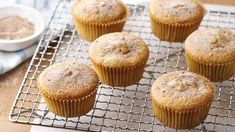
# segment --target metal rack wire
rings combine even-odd
[[[34,55],[16,98],[9,116],[10,121],[14,122],[53,127],[82,130],[87,131],[187,131],[189,130],[176,130],[164,126],[153,116],[149,91],[150,88],[155,79],[167,72],[177,70],[187,70],[187,66],[185,62],[185,57],[182,43],[173,43],[161,41],[151,34],[149,18],[146,12],[146,5],[129,5],[129,18],[123,30],[136,35],[143,39],[148,44],[150,51],[150,56],[142,79],[134,85],[125,88],[121,87],[113,87],[105,85],[100,85],[93,110],[86,115],[75,118],[64,118],[55,115],[48,110],[36,87],[36,79],[43,69],[54,63],[60,62],[66,60],[73,60],[90,64],[87,54],[89,47],[89,42],[82,39],[77,35],[76,30],[72,22],[69,4],[64,1],[60,1],[56,7],[55,11]],[[215,83],[217,87],[216,94],[207,119],[200,125],[189,131],[227,131],[230,132],[235,131],[235,79],[233,76],[231,79],[220,83]],[[200,28],[209,27],[215,28],[218,27],[227,27],[235,31],[235,12],[221,11],[212,10],[209,10],[202,23]]]

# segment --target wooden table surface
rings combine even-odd
[[[13,70],[5,74],[0,76],[0,130],[3,130],[7,132],[16,132],[14,131],[21,132],[27,132],[29,131],[31,126],[30,125],[26,125],[15,123],[11,123],[8,119],[8,115],[12,106],[13,102],[15,98],[19,87],[26,71],[31,59],[30,59],[26,61]],[[218,4],[229,5],[235,6],[235,0],[202,0],[203,2],[208,3]]]

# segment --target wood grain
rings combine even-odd
[[[30,125],[24,125],[15,123],[11,123],[8,119],[8,115],[9,113],[15,98],[18,91],[18,89],[21,83],[26,71],[28,66],[30,62],[30,59],[29,59],[16,68],[11,71],[10,72],[0,76],[0,117],[0,130],[4,130],[7,132],[15,132],[16,130],[19,132],[28,132],[30,128]]]
[[[28,132],[30,129],[30,125],[26,125],[14,123],[12,123],[9,121],[8,120],[8,115],[9,113],[14,100],[17,92],[25,73],[30,62],[30,59],[28,60],[10,72],[0,76],[0,101],[1,99],[0,106],[0,130],[3,130],[9,132],[16,132],[14,131],[23,132]],[[228,5],[235,5],[235,0],[200,0],[204,3],[208,3]]]

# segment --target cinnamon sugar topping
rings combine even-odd
[[[162,21],[174,22],[178,22],[191,21],[196,18],[200,18],[204,13],[204,9],[201,4],[194,0],[152,0],[149,7],[151,14]]]
[[[128,33],[122,32],[112,33],[104,35],[99,38],[92,43],[90,48],[89,51],[90,58],[96,59],[96,63],[97,62],[104,64],[108,66],[115,65],[120,65],[126,66],[137,65],[144,62],[148,57],[149,53],[148,48],[144,41]]]
[[[188,72],[183,72],[181,73],[176,76],[174,76],[174,78],[167,82],[167,86],[165,87],[170,87],[180,91],[184,91],[188,89],[197,89],[201,87],[204,87],[205,84],[204,83],[202,80],[198,80],[194,75]]]
[[[183,71],[174,71],[176,72],[171,72],[164,75],[157,79],[154,83],[151,90],[151,95],[156,99],[155,101],[163,103],[164,105],[171,106],[179,107],[190,106],[196,104],[202,104],[206,103],[205,100],[210,99],[213,97],[214,91],[213,84],[207,79],[206,78],[191,72]]]
[[[76,7],[76,14],[81,18],[87,21],[93,21],[100,22],[98,21],[107,22],[118,20],[123,18],[126,17],[127,13],[125,5],[119,0],[79,0]]]
[[[186,40],[185,43],[185,48],[186,52],[190,53],[191,56],[194,56],[195,59],[210,63],[227,63],[235,60],[235,32],[234,34],[231,30],[224,28],[217,28],[215,29],[209,28],[205,29],[200,29],[191,34]]]
[[[43,71],[40,75],[38,79],[38,84],[41,89],[41,90],[50,95],[57,96],[55,97],[62,98],[69,98],[85,96],[94,90],[98,84],[98,78],[95,72],[88,66],[84,64],[76,62],[68,62],[70,61],[66,62],[57,63],[49,67]]]

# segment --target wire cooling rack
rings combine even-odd
[[[149,19],[146,12],[146,5],[129,5],[129,18],[123,30],[136,35],[143,39],[148,44],[150,51],[150,56],[142,78],[139,82],[134,85],[125,88],[121,87],[113,87],[101,84],[99,87],[94,108],[86,115],[74,118],[65,118],[57,116],[49,111],[40,95],[36,86],[36,79],[41,72],[47,67],[52,64],[66,60],[71,60],[78,61],[90,64],[87,53],[89,48],[89,42],[82,39],[77,35],[76,30],[72,22],[70,12],[70,5],[65,1],[60,1],[57,6],[48,27],[45,32],[34,55],[27,72],[24,78],[9,116],[10,121],[14,122],[53,127],[82,130],[87,131],[188,131],[190,130],[176,130],[163,126],[154,116],[152,112],[150,93],[149,89],[154,81],[161,75],[170,71],[181,70],[187,70],[187,66],[185,62],[185,57],[182,43],[173,43],[161,41],[151,34]],[[224,131],[235,132],[235,79],[233,76],[231,79],[220,83],[215,83],[216,87],[216,94],[207,119],[200,125],[190,131],[216,131],[220,132]],[[219,27],[227,27],[235,31],[235,12],[211,10],[209,9],[201,24],[201,28],[210,27],[214,28]]]

